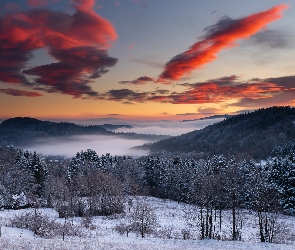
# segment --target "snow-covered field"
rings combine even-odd
[[[137,197],[136,199],[145,199],[148,204],[155,209],[158,220],[157,233],[150,235],[143,239],[134,233],[130,233],[128,237],[120,234],[114,230],[115,226],[127,219],[123,216],[111,217],[94,217],[92,222],[93,226],[89,229],[83,228],[85,236],[80,238],[75,236],[74,238],[66,237],[62,241],[62,235],[53,239],[43,239],[36,236],[29,230],[10,227],[10,218],[12,218],[17,214],[23,213],[30,209],[24,210],[12,211],[10,210],[0,211],[1,236],[0,239],[0,249],[38,250],[45,249],[85,249],[89,250],[94,249],[132,249],[136,250],[147,249],[171,249],[175,250],[182,249],[202,249],[206,250],[213,249],[219,250],[230,249],[251,250],[249,249],[295,250],[295,218],[287,216],[280,215],[279,222],[280,230],[278,233],[278,240],[285,244],[277,244],[259,243],[257,221],[254,214],[248,211],[240,211],[240,218],[243,218],[242,241],[235,242],[226,240],[230,235],[230,212],[224,212],[224,225],[221,234],[224,240],[198,240],[197,232],[194,235],[194,228],[190,228],[185,219],[186,212],[195,209],[191,206],[175,202],[148,197],[147,198]],[[59,219],[57,213],[51,209],[40,209],[41,212],[47,215],[53,220],[64,224],[64,219]],[[189,229],[191,232],[191,239],[187,240],[182,240],[182,229]],[[71,221],[76,225],[81,225],[83,219],[79,218],[75,218]],[[163,234],[164,231],[169,233]]]

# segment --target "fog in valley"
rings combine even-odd
[[[138,124],[132,125],[135,127],[130,129],[126,128],[121,128],[115,131],[118,132],[133,132],[141,134],[151,134],[168,135],[175,136],[204,128],[206,126],[223,119],[216,120],[218,119],[211,120],[190,121],[186,122],[172,121],[151,122],[147,122],[147,124]]]
[[[82,136],[74,136],[65,138],[43,139],[39,139],[36,143],[25,148],[30,151],[35,151],[40,154],[47,155],[61,155],[67,157],[73,157],[78,152],[82,150],[84,151],[88,149],[91,149],[96,151],[98,155],[109,153],[112,155],[127,155],[134,156],[147,155],[149,151],[145,150],[137,150],[131,149],[132,147],[143,144],[149,142],[144,140],[130,140],[116,137],[112,136],[90,135],[86,135]]]
[[[64,137],[63,138],[39,139],[33,144],[30,145],[24,148],[44,155],[61,155],[67,157],[73,157],[78,151],[91,149],[96,151],[98,155],[109,153],[113,155],[124,155],[135,156],[146,155],[150,152],[147,150],[140,150],[130,149],[133,147],[145,144],[151,142],[147,140],[131,139],[127,139],[114,136],[92,135]],[[120,128],[114,131],[128,133],[132,132],[140,134],[147,134],[168,135],[175,136],[203,128],[206,126],[222,120],[221,118],[182,122],[178,121],[143,121],[125,120],[112,118],[108,119],[105,118],[101,119],[83,120],[67,121],[80,125],[102,125],[106,123],[116,125],[130,125],[134,127],[130,128]]]
[[[119,128],[114,132],[126,132],[124,133],[132,132],[142,134],[147,134],[168,135],[175,136],[193,131],[194,130],[198,130],[212,124],[223,120],[225,118],[206,119],[202,120],[186,121],[174,121],[166,120],[156,121],[144,120],[146,121],[138,120],[126,120],[115,118],[97,118],[99,119],[76,120],[67,120],[68,122],[72,122],[79,125],[101,125],[105,124],[122,125],[130,125],[134,128]]]

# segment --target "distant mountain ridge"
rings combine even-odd
[[[98,125],[101,127],[107,130],[111,130],[112,131],[116,130],[120,128],[125,128],[129,129],[134,128],[134,126],[128,125],[118,125],[108,124],[104,124],[102,125]]]
[[[73,123],[65,122],[59,122],[59,123],[48,121],[42,121],[34,118],[28,117],[15,117],[3,121],[0,125],[0,146],[5,146],[13,144],[15,146],[22,146],[31,143],[35,140],[39,138],[56,137],[61,137],[79,135],[96,135],[117,136],[129,139],[142,139],[154,141],[170,137],[169,136],[153,135],[130,133],[116,133],[112,131],[106,129],[106,128],[114,130],[121,127],[125,127],[132,128],[127,125],[113,125],[109,124],[101,125],[97,125],[81,126]]]
[[[250,113],[240,114],[226,119],[217,123],[208,126],[200,130],[194,131],[175,137],[173,137],[150,144],[143,145],[141,148],[148,149],[154,152],[161,152],[165,151],[173,153],[194,153],[201,157],[206,157],[215,154],[222,154],[226,156],[234,155],[238,158],[244,159],[261,159],[268,156],[275,145],[290,143],[295,140],[295,108],[285,106],[283,107],[272,107],[255,111]]]
[[[195,119],[190,119],[182,120],[181,122],[197,121],[204,120],[208,120],[222,118],[227,118],[225,119],[232,117],[236,115],[231,115],[225,114],[223,115],[213,115],[201,118]]]

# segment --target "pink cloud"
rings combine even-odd
[[[222,50],[231,48],[237,46],[236,41],[242,39],[246,39],[263,29],[270,23],[281,18],[282,16],[282,11],[287,8],[287,5],[282,4],[265,11],[250,15],[246,17],[234,20],[227,17],[222,19],[216,24],[205,29],[206,33],[202,40],[199,41],[194,44],[186,51],[177,55],[167,62],[165,67],[158,80],[178,80],[183,77],[191,74],[193,70],[197,69],[208,63],[212,62],[217,59],[217,54]]]
[[[17,96],[36,97],[44,96],[40,93],[36,92],[32,92],[16,89],[9,88],[7,89],[0,89],[0,93],[3,93],[8,95]]]
[[[70,0],[75,11],[72,15],[56,11],[41,9],[32,9],[25,11],[20,11],[0,16],[0,81],[12,84],[18,83],[29,86],[36,85],[49,92],[56,92],[71,95],[76,98],[84,95],[92,97],[97,95],[97,92],[93,91],[90,85],[94,79],[100,77],[116,64],[117,59],[108,56],[107,49],[117,37],[114,27],[110,22],[99,15],[93,9],[96,0]],[[33,68],[24,70],[27,63],[32,57],[32,52],[41,48],[47,48],[50,55],[59,62],[46,65],[37,66]],[[30,75],[38,77],[32,82],[28,81],[25,75]],[[41,1],[36,1],[35,4],[41,4]]]

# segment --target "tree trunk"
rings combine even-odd
[[[258,212],[259,224],[260,239],[261,242],[265,242],[265,239],[263,229],[263,225],[262,216],[261,212]]]
[[[232,197],[232,221],[233,219],[232,224],[232,240],[237,240],[236,229],[236,209],[235,205],[236,207],[235,200],[235,193],[233,190]]]

